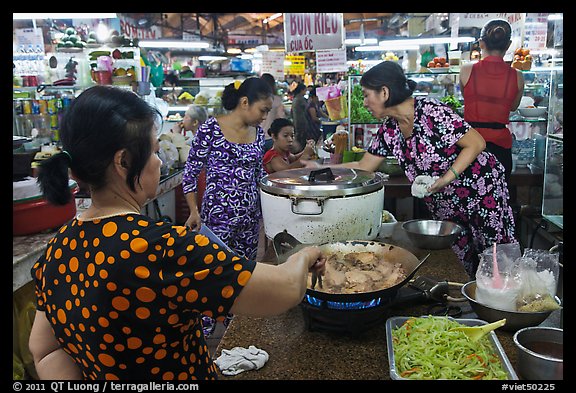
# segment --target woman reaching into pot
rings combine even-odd
[[[207,316],[222,320],[230,313],[258,316],[269,316],[282,313],[300,303],[306,291],[308,270],[323,272],[324,264],[318,247],[308,247],[293,255],[282,265],[259,263],[221,247],[196,231],[140,214],[145,203],[156,196],[160,175],[159,143],[157,137],[160,114],[133,92],[109,86],[93,86],[74,99],[63,118],[60,131],[63,152],[41,162],[38,180],[47,200],[56,205],[66,204],[72,197],[68,186],[69,172],[90,187],[92,205],[58,230],[31,269],[35,288],[37,309],[29,340],[29,347],[40,379],[59,380],[70,379],[167,380],[217,379],[217,372],[203,334],[201,316]]]
[[[465,228],[452,247],[470,277],[474,278],[479,261],[478,254],[494,243],[515,243],[514,222],[503,166],[492,153],[484,151],[485,142],[481,135],[450,108],[436,99],[420,96],[412,97],[416,82],[407,79],[400,65],[390,61],[385,61],[373,67],[364,73],[360,81],[364,97],[364,104],[375,117],[385,119],[377,134],[361,160],[337,165],[369,171],[375,171],[388,155],[395,155],[410,182],[414,182],[417,176],[425,175],[435,180],[427,187],[424,201],[434,219],[454,221]],[[305,164],[311,168],[320,167],[316,162],[309,161]]]

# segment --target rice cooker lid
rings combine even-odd
[[[262,190],[275,195],[314,197],[339,196],[343,196],[360,195],[380,190],[383,186],[384,177],[379,173],[349,168],[336,167],[334,168],[326,168],[315,170],[308,168],[303,168],[291,169],[277,172],[264,176],[260,182],[260,186]]]

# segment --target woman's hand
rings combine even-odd
[[[452,180],[447,178],[448,174],[439,178],[427,189],[430,193],[434,193],[437,192],[443,188],[451,182],[451,181]]]
[[[193,230],[199,231],[201,226],[201,221],[200,216],[197,209],[191,209],[190,214],[188,218],[185,223],[185,227],[186,226]]]

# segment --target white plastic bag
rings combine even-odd
[[[519,273],[521,284],[517,300],[517,311],[537,312],[553,310],[560,308],[555,299],[559,275],[559,255],[546,250],[526,249],[523,256],[519,260]]]
[[[495,271],[494,254],[494,248],[492,247],[486,249],[479,255],[480,261],[476,274],[476,300],[480,303],[492,308],[508,311],[516,311],[517,305],[517,299],[520,287],[519,275],[518,260],[522,254],[518,243],[496,244],[496,263],[498,271]]]

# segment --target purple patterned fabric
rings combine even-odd
[[[479,263],[478,254],[494,243],[515,243],[514,217],[509,202],[509,192],[504,176],[504,168],[492,153],[483,151],[459,177],[438,192],[424,198],[425,203],[434,219],[450,220],[460,224],[466,229],[452,247],[472,279]],[[394,155],[412,183],[417,175],[444,176],[462,149],[455,143],[472,127],[446,105],[433,98],[421,97],[414,97],[414,121],[413,134],[405,140],[395,119],[389,118],[382,125],[367,151],[378,156]]]
[[[258,184],[264,174],[262,162],[264,141],[264,133],[262,128],[258,126],[256,139],[253,143],[241,144],[228,142],[222,132],[216,118],[211,117],[200,126],[194,139],[184,170],[182,185],[184,193],[196,192],[198,175],[204,166],[206,170],[206,185],[200,213],[203,224],[207,224],[218,237],[239,254],[249,259],[255,259],[257,250],[261,212]]]

